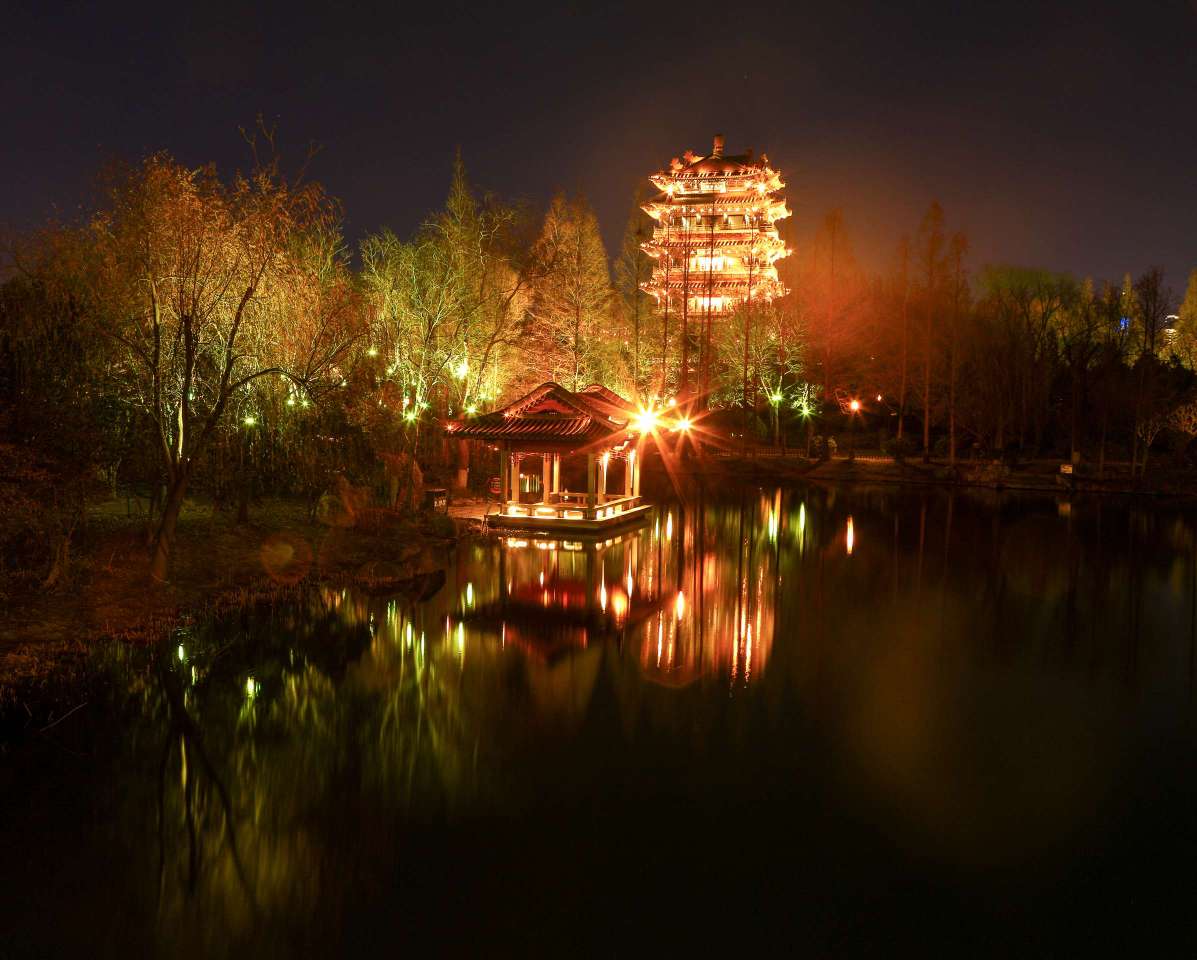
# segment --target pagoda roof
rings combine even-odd
[[[753,161],[749,155],[716,155],[712,154],[695,160],[686,165],[674,175],[709,176],[728,176],[751,175],[763,168],[763,164]]]
[[[702,157],[695,157],[691,154],[687,154],[686,162],[682,163],[675,161],[675,165],[668,171],[662,171],[661,176],[671,178],[753,176],[770,169],[767,157],[763,155],[755,158],[749,153],[734,155],[723,154],[721,150]]]
[[[550,380],[500,410],[478,416],[450,421],[445,425],[445,433],[457,438],[495,441],[546,442],[556,445],[563,443],[579,446],[608,439],[625,432],[635,409],[631,403],[602,385],[593,384],[580,391],[570,391]]]
[[[757,274],[750,280],[746,271],[731,277],[713,277],[709,280],[700,277],[687,281],[672,278],[667,282],[655,278],[644,283],[643,289],[666,289],[680,291],[684,289],[694,296],[702,296],[708,286],[714,292],[734,291],[754,287],[762,291],[782,286],[777,276],[762,272],[767,268],[763,268],[761,273]]]
[[[769,232],[760,232],[753,230],[717,231],[713,242],[703,231],[697,231],[688,239],[679,229],[669,233],[657,227],[659,233],[652,240],[642,242],[641,247],[646,250],[651,247],[658,248],[684,248],[700,252],[713,246],[717,248],[743,248],[755,245],[761,249],[777,247],[784,247],[784,242],[778,235],[776,229]]]

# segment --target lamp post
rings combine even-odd
[[[779,437],[780,433],[780,406],[784,399],[784,393],[779,389],[772,392],[769,396],[769,400],[773,408],[773,437],[774,445],[778,445],[780,441]]]
[[[852,399],[849,405],[850,416],[849,423],[849,454],[848,458],[850,462],[854,461],[855,450],[854,448],[855,426],[856,418],[861,408],[860,400],[856,399]]]

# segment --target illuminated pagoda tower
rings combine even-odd
[[[710,156],[698,157],[689,151],[649,179],[662,192],[642,208],[656,223],[651,240],[643,244],[644,251],[655,260],[652,277],[642,287],[656,299],[663,320],[666,350],[671,336],[681,339],[681,393],[689,391],[692,344],[697,347],[705,394],[712,323],[745,303],[767,303],[787,293],[777,274],[776,262],[789,254],[775,224],[791,214],[780,192],[784,187],[779,173],[770,166],[767,155],[724,155],[724,137],[715,135]]]

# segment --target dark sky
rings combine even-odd
[[[713,132],[726,133],[729,152],[765,150],[787,180],[795,244],[803,242],[826,209],[842,207],[863,262],[884,267],[901,232],[913,230],[931,198],[943,202],[950,227],[968,230],[975,264],[1015,261],[1110,279],[1159,264],[1178,295],[1197,260],[1197,1],[1049,7],[1038,3],[881,4],[654,3],[554,6],[501,3],[483,10],[432,0],[414,5],[393,1],[373,9],[326,2],[318,7],[159,3],[142,9],[111,4],[29,4],[27,12],[7,12],[0,44],[4,96],[0,223],[21,228],[87,201],[95,173],[106,160],[166,149],[187,163],[217,162],[226,171],[248,162],[237,129],[260,113],[278,125],[285,156],[298,162],[309,139],[323,146],[312,173],[345,203],[347,234],[354,239],[385,224],[406,235],[443,199],[454,149],[460,146],[473,181],[502,195],[545,201],[557,187],[583,190],[597,208],[610,247],[619,239],[637,182],[688,148],[706,153]]]

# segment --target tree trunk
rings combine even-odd
[[[189,477],[184,471],[170,484],[155,536],[150,572],[151,580],[163,583],[167,578],[168,567],[173,548],[177,522],[184,500]]]
[[[1074,369],[1070,425],[1070,462],[1074,464],[1078,462],[1079,449],[1078,444],[1081,393],[1079,379]]]
[[[954,321],[949,366],[949,463],[954,468],[957,460],[956,439],[956,381],[957,377],[956,360],[956,332],[959,321],[959,310]]]
[[[248,524],[249,518],[250,482],[247,477],[242,477],[239,487],[237,521],[238,524]]]
[[[1098,470],[1098,479],[1104,479],[1105,473],[1106,445],[1108,421],[1108,411],[1103,410],[1102,424],[1099,451]]]
[[[60,537],[50,569],[42,584],[43,589],[52,589],[58,584],[69,568],[70,560],[70,547],[72,532],[68,531]]]
[[[929,462],[931,453],[930,442],[929,395],[930,391],[930,368],[931,364],[930,351],[931,347],[930,340],[930,333],[928,330],[927,345],[927,356],[925,364],[923,404],[923,463]]]
[[[899,407],[897,437],[899,441],[903,436],[906,405],[908,362],[908,294],[904,292],[902,315],[901,364],[901,369],[899,395]]]

